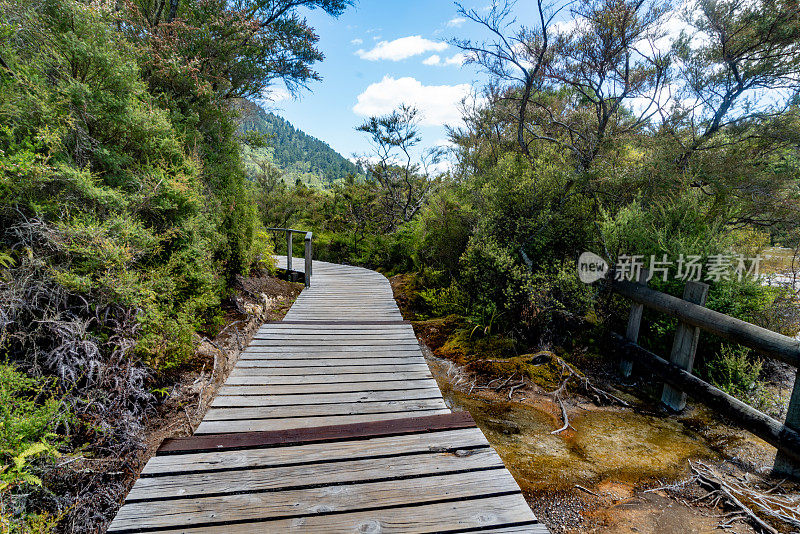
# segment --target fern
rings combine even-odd
[[[29,471],[29,460],[46,453],[48,456],[55,457],[59,456],[58,452],[53,446],[43,442],[39,442],[31,445],[22,452],[12,458],[12,465],[7,465],[0,468],[0,492],[3,492],[13,487],[26,484],[30,485],[39,486],[43,485],[41,479]]]

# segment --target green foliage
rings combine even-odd
[[[58,456],[57,447],[64,440],[57,435],[58,426],[71,418],[65,407],[48,391],[53,385],[53,381],[32,379],[21,373],[11,365],[0,363],[0,494],[27,485],[41,485],[41,481],[33,471],[32,462],[37,459],[51,459]]]
[[[477,216],[463,200],[458,197],[456,192],[448,188],[442,188],[435,193],[414,223],[414,253],[417,264],[437,271],[446,271],[452,278],[458,271],[460,258],[466,248],[477,221]]]
[[[452,315],[463,317],[468,315],[469,311],[469,305],[467,297],[454,280],[450,285],[438,288],[436,287],[420,290],[420,296],[423,300],[427,308],[429,308],[434,317],[444,317]]]
[[[47,454],[54,457],[58,456],[57,450],[51,446],[43,442],[39,442],[32,445],[11,459],[12,461],[11,465],[0,468],[0,493],[1,493],[15,486],[28,485],[42,486],[42,482],[40,478],[30,472],[29,460]]]
[[[254,241],[251,247],[252,260],[251,263],[254,267],[268,272],[274,274],[276,266],[274,245],[272,235],[264,230],[259,230],[254,236]]]
[[[459,274],[459,285],[463,291],[468,303],[469,316],[475,323],[487,325],[501,318],[505,321],[509,321],[520,313],[527,300],[530,283],[530,274],[515,258],[511,251],[492,240],[480,240],[473,238],[461,259],[461,270]]]
[[[327,144],[297,129],[287,121],[276,115],[265,111],[254,103],[242,100],[239,104],[239,111],[241,115],[239,129],[246,135],[243,153],[247,174],[251,178],[260,171],[261,166],[265,163],[273,164],[281,173],[281,178],[287,184],[294,185],[298,179],[307,186],[322,189],[330,188],[335,182],[343,180],[349,175],[358,175],[364,173],[359,167],[335,151]],[[253,134],[263,136],[254,141]]]
[[[706,363],[705,374],[712,383],[724,391],[745,401],[750,400],[756,396],[757,390],[762,386],[759,380],[762,369],[762,361],[753,357],[749,348],[741,347],[735,347],[728,345],[723,345],[715,356]]]
[[[4,253],[0,253],[0,267],[5,268],[11,267],[14,263],[14,262],[13,258],[9,255]]]
[[[319,38],[297,10],[303,6],[337,16],[351,3],[347,0],[240,2],[217,1],[92,3],[75,0],[0,1],[0,357],[46,379],[34,383],[8,365],[0,366],[0,447],[3,491],[39,484],[35,468],[62,448],[85,447],[85,453],[119,457],[120,471],[131,472],[141,444],[143,421],[156,401],[150,391],[193,357],[199,332],[218,321],[221,301],[234,278],[254,268],[273,271],[273,243],[264,229],[269,201],[247,175],[238,134],[236,98],[259,96],[268,85],[281,80],[292,90],[319,78],[312,65],[323,58],[316,45]],[[62,530],[78,532],[103,531],[103,510],[81,504],[96,490],[80,486],[57,504],[70,516]],[[21,503],[17,514],[30,520],[18,529],[48,529],[56,518],[38,513],[34,497]],[[68,444],[56,435],[70,410],[78,422]],[[58,486],[72,475],[67,468],[44,479]],[[103,488],[105,500],[116,501],[119,489]],[[245,139],[259,146],[259,141],[252,134]]]

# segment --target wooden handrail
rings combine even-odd
[[[309,231],[300,230],[288,228],[282,228],[270,227],[265,229],[266,231],[279,232],[283,232],[286,234],[287,252],[287,271],[291,272],[293,264],[293,234],[304,234],[304,256],[305,264],[304,279],[306,287],[310,287],[312,274],[313,260],[313,233]]]
[[[293,229],[289,228],[269,227],[268,228],[264,228],[264,230],[268,231],[281,232],[290,232],[300,234],[308,234],[312,233],[310,231]]]
[[[800,341],[704,307],[670,295],[653,290],[643,285],[625,281],[614,281],[611,286],[614,291],[646,307],[666,314],[728,340],[753,349],[766,356],[777,359],[796,367],[800,367]]]
[[[797,373],[785,420],[783,424],[734,398],[691,374],[700,330],[706,331],[733,342],[753,349],[762,355],[782,361],[796,368],[800,367],[800,341],[704,307],[708,285],[697,282],[687,282],[683,299],[650,289],[643,281],[637,283],[626,281],[607,280],[611,290],[631,300],[638,305],[652,309],[678,319],[679,323],[669,362],[648,351],[636,343],[642,311],[635,305],[631,309],[626,337],[613,334],[615,340],[622,343],[623,354],[621,372],[627,377],[634,356],[666,381],[662,394],[662,402],[673,410],[679,411],[684,408],[687,393],[716,409],[740,424],[744,428],[779,448],[773,469],[775,473],[800,478],[800,377]]]

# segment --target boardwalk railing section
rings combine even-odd
[[[313,233],[310,231],[306,231],[287,228],[266,228],[266,230],[277,234],[284,233],[287,251],[287,260],[286,271],[290,276],[299,274],[303,274],[304,282],[306,287],[310,287],[312,274],[313,262]],[[293,269],[293,234],[300,234],[304,236],[304,266],[303,270]],[[278,247],[276,239],[276,253]]]
[[[709,286],[699,282],[687,282],[682,299],[648,288],[645,281],[646,272],[640,276],[639,282],[610,281],[611,290],[633,302],[630,312],[625,336],[611,334],[621,345],[623,352],[620,369],[624,376],[630,376],[634,361],[643,364],[665,381],[661,402],[676,412],[685,408],[687,394],[708,405],[777,448],[778,452],[774,466],[775,474],[800,476],[800,380],[796,379],[784,423],[777,420],[755,409],[691,374],[701,330],[750,348],[763,356],[779,360],[797,368],[800,363],[800,341],[709,309],[704,306]],[[678,319],[678,323],[669,360],[665,360],[637,344],[643,306]]]

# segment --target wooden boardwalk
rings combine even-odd
[[[232,533],[260,532],[403,533],[465,532],[546,533],[547,529],[536,520],[510,474],[467,413],[449,411],[422,355],[411,326],[403,321],[384,276],[365,269],[315,262],[312,287],[304,290],[283,321],[264,325],[243,354],[193,437],[166,441],[143,471],[107,532]]]

